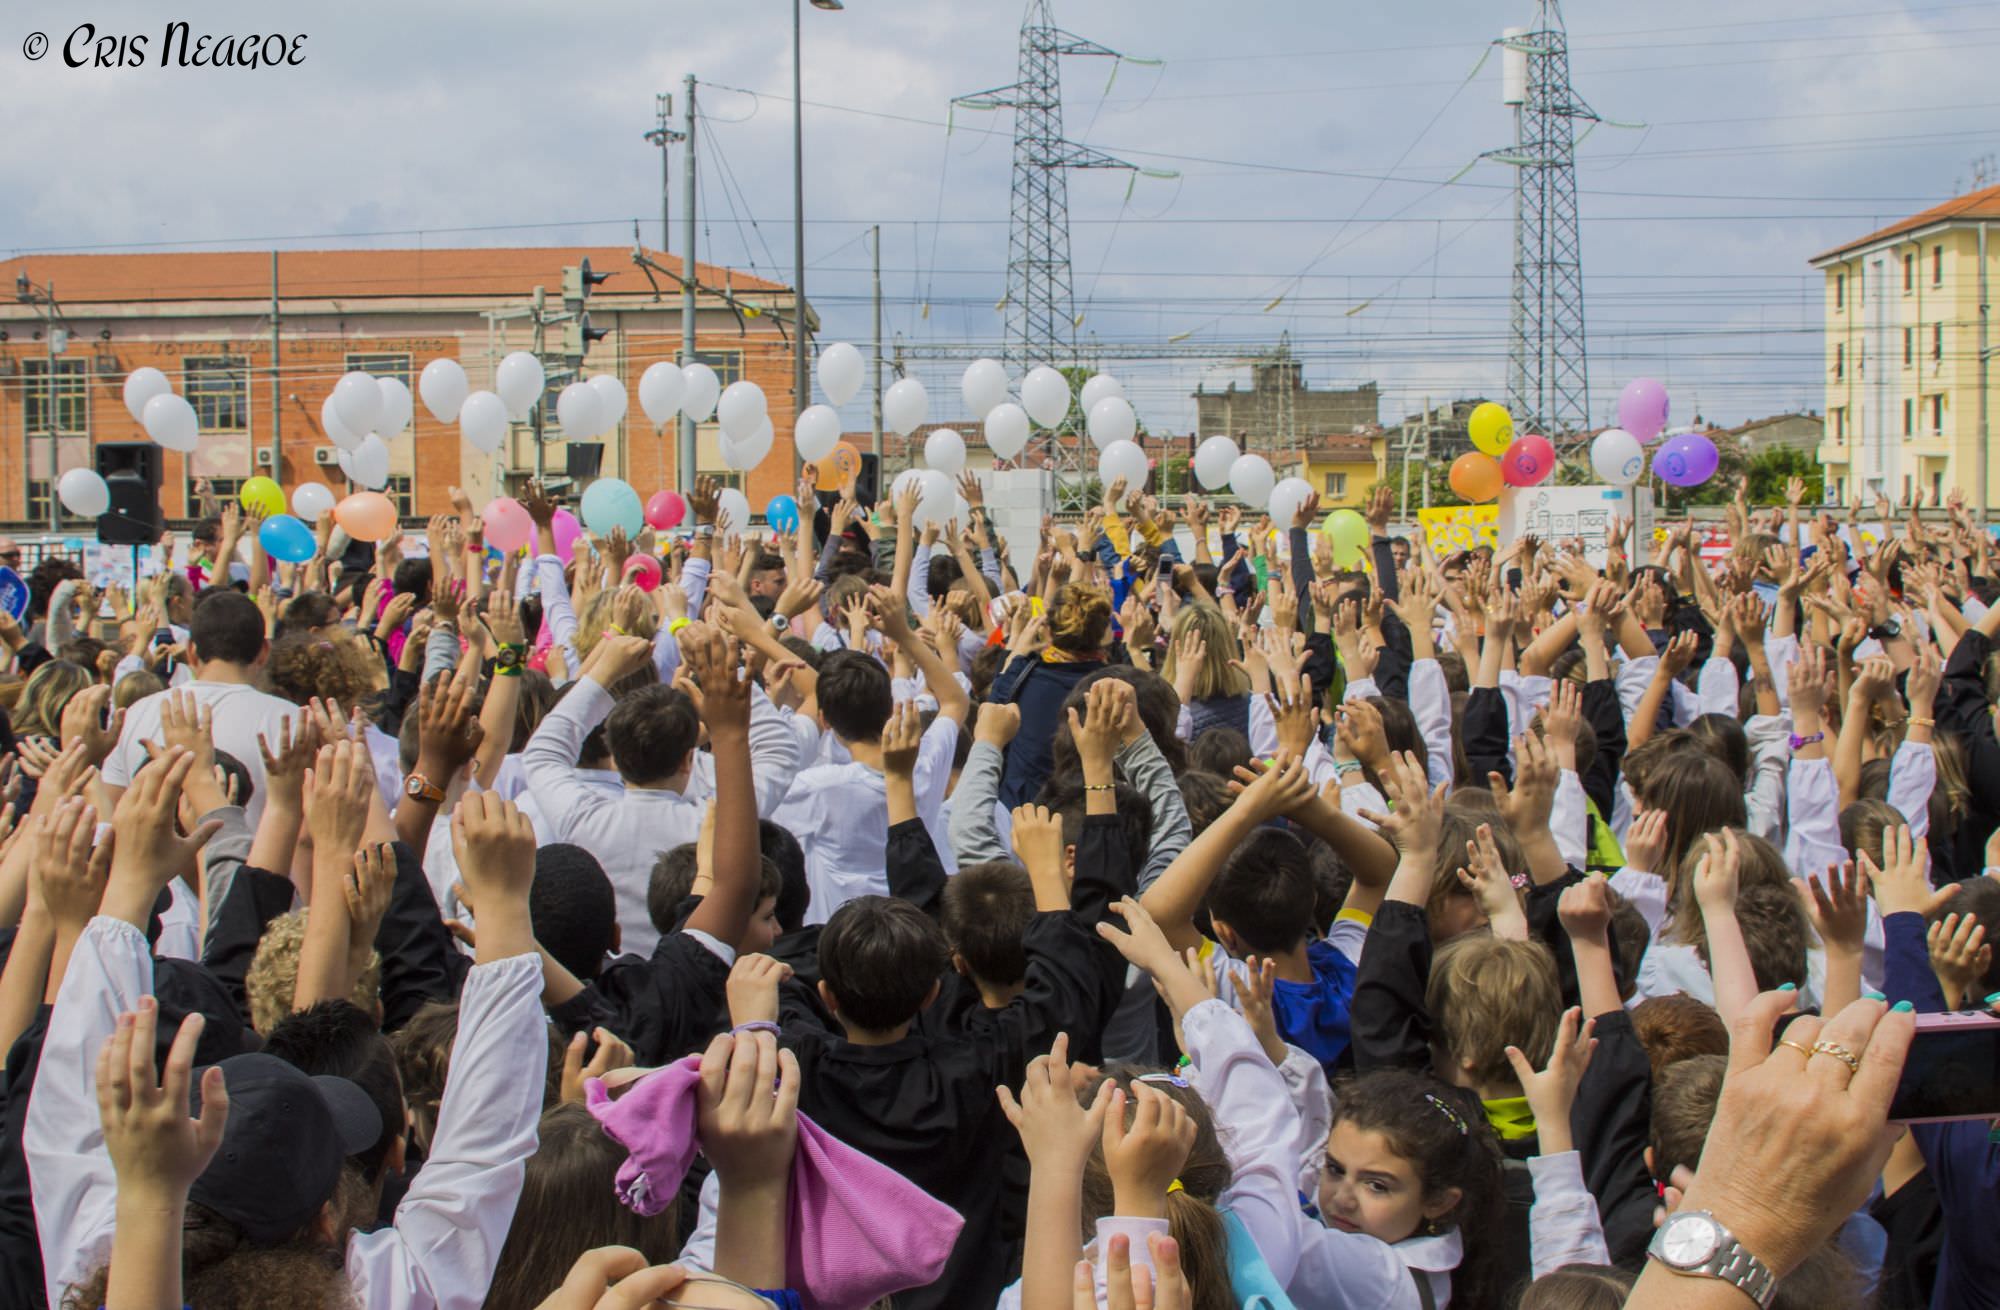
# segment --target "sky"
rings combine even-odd
[[[275,5],[202,0],[172,10],[200,33],[305,35],[301,67],[160,68],[164,11],[151,3],[14,0],[0,45],[7,187],[0,188],[1,250],[590,244],[659,246],[660,154],[645,142],[657,94],[700,79],[699,258],[792,280],[791,6],[783,0],[552,5],[519,1]],[[1058,24],[1133,59],[1066,58],[1062,74],[1067,137],[1143,168],[1070,174],[1072,268],[1082,347],[1116,375],[1150,428],[1188,432],[1194,387],[1248,379],[1244,361],[1288,335],[1312,387],[1378,383],[1386,423],[1425,403],[1504,392],[1512,241],[1510,169],[1476,157],[1513,139],[1492,38],[1535,13],[1518,0],[1366,6],[1317,0],[1053,0]],[[1565,8],[1575,91],[1604,118],[1576,152],[1593,417],[1608,422],[1623,382],[1647,374],[1667,382],[1676,416],[1725,423],[1824,404],[1817,253],[1968,189],[1980,157],[2000,148],[2000,95],[1989,84],[2000,16],[1989,3],[1769,0],[1760,6],[1597,0]],[[807,286],[827,341],[869,342],[869,225],[881,224],[885,336],[932,392],[935,419],[966,419],[948,349],[1001,350],[1013,115],[948,108],[951,98],[1015,81],[1021,5],[1012,0],[847,0],[846,11],[803,13]],[[145,67],[67,68],[60,50],[84,20],[101,35],[146,34]],[[1120,358],[1119,349],[1173,339],[1185,358]],[[675,149],[672,251],[681,251],[680,151]],[[32,32],[51,38],[42,60],[22,53]],[[865,398],[843,417],[865,427]]]

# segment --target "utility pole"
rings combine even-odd
[[[872,452],[877,461],[878,475],[883,452],[882,375],[882,317],[880,225],[872,225],[873,249],[873,348],[871,372],[872,412]]]
[[[281,439],[281,384],[279,363],[280,351],[279,261],[278,251],[273,250],[270,255],[271,282],[270,337],[271,366],[270,477],[282,483],[284,479]]]
[[[1993,350],[1989,346],[1990,309],[1987,258],[1987,223],[1981,220],[1978,229],[1978,344],[1979,358],[1978,382],[1979,390],[1978,409],[1979,433],[1977,467],[1977,503],[1982,531],[1986,527],[1989,507],[1989,473],[1990,401],[1988,387]]]
[[[691,73],[685,77],[685,117],[683,131],[686,148],[684,158],[684,249],[682,273],[683,305],[681,360],[683,367],[695,361],[698,266],[696,262],[695,196],[696,192],[696,138],[695,134],[696,78]],[[693,420],[684,414],[680,421],[676,484],[684,496],[692,491],[697,474],[696,430]]]
[[[804,237],[802,102],[802,37],[800,0],[793,0],[794,18],[793,63],[794,193],[794,302],[793,373],[794,399],[792,410],[794,419],[810,398],[807,353]],[[793,440],[793,477],[797,477],[802,464]]]
[[[1430,477],[1431,443],[1434,415],[1430,397],[1426,395],[1425,400],[1424,413],[1422,463],[1425,471],[1421,492],[1421,504],[1424,509],[1430,508]]]
[[[671,94],[656,94],[656,126],[644,134],[647,141],[660,149],[662,169],[660,198],[661,208],[661,241],[660,248],[663,253],[670,251],[669,201],[671,184],[670,145],[685,139],[684,134],[670,127],[673,110]]]
[[[540,402],[546,397],[538,397],[531,414],[531,428],[535,454],[535,474],[537,482],[545,482],[544,412],[549,406]],[[538,361],[542,360],[545,344],[544,314],[546,301],[545,287],[538,285],[532,291],[532,352]]]

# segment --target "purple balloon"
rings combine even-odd
[[[1638,437],[1641,442],[1650,442],[1656,439],[1667,425],[1669,414],[1669,400],[1664,386],[1653,378],[1638,378],[1628,383],[1621,393],[1618,410],[1619,420],[1618,426]]]
[[[1671,438],[1661,445],[1653,459],[1653,472],[1663,481],[1677,487],[1687,488],[1701,485],[1714,476],[1719,464],[1719,453],[1711,439],[1697,433],[1684,433]]]

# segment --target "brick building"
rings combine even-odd
[[[680,285],[660,276],[657,291],[626,248],[550,247],[27,256],[0,265],[20,293],[0,305],[0,523],[46,526],[51,426],[56,436],[56,473],[92,465],[92,444],[146,438],[121,401],[125,375],[144,365],[159,368],[198,411],[201,447],[186,456],[167,451],[161,501],[170,520],[187,516],[193,478],[208,476],[224,494],[254,473],[274,476],[288,489],[315,479],[347,491],[319,419],[321,404],[337,379],[351,368],[400,377],[414,390],[422,367],[441,355],[459,360],[475,389],[490,388],[495,365],[509,351],[533,349],[527,308],[537,286],[546,289],[549,312],[560,312],[564,268],[588,258],[596,271],[617,274],[588,297],[591,325],[609,333],[590,347],[581,373],[612,373],[627,384],[628,414],[603,440],[602,475],[623,477],[643,494],[674,484],[674,431],[656,432],[638,404],[637,382],[649,364],[678,357],[682,327]],[[790,487],[792,458],[791,292],[784,286],[723,268],[700,265],[696,352],[728,383],[742,376],[759,383],[767,396],[777,441],[743,488],[755,507]],[[479,500],[515,489],[537,468],[533,425],[515,424],[497,456],[486,456],[462,440],[455,424],[437,423],[419,399],[412,427],[392,442],[391,492],[406,516],[423,517],[446,509],[451,485],[465,486]],[[553,384],[543,400],[546,468],[559,476],[568,463],[555,421]],[[713,421],[699,428],[699,468],[744,485],[722,468]],[[51,293],[68,338],[52,357],[45,289]],[[561,326],[546,329],[545,366],[560,348]],[[647,257],[677,275],[680,259],[650,251]]]
[[[1196,429],[1200,434],[1238,436],[1243,449],[1267,453],[1291,451],[1317,433],[1360,434],[1379,425],[1379,393],[1373,381],[1352,389],[1313,390],[1304,383],[1301,362],[1292,354],[1287,336],[1276,348],[1252,362],[1252,387],[1240,390],[1233,382],[1219,392],[1200,387],[1193,395],[1196,405]]]

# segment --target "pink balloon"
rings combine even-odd
[[[676,491],[663,490],[654,494],[648,501],[645,508],[645,521],[657,530],[669,530],[678,525],[686,515],[686,501]]]
[[[517,501],[508,497],[499,497],[488,503],[481,515],[488,544],[506,553],[510,554],[528,545],[534,535],[533,523],[526,509]]]
[[[566,509],[558,509],[554,515],[551,527],[558,557],[566,564],[572,559],[575,541],[583,534],[583,526],[572,512]]]
[[[1656,439],[1667,425],[1669,414],[1669,399],[1663,384],[1653,378],[1636,378],[1622,389],[1618,407],[1619,426],[1639,438],[1642,443]]]
[[[1509,486],[1526,487],[1537,485],[1549,476],[1555,465],[1555,453],[1551,444],[1544,436],[1531,434],[1518,435],[1501,458],[1503,477]]]
[[[637,586],[643,591],[650,593],[660,585],[662,578],[662,571],[660,563],[650,556],[634,556],[627,560],[624,572],[624,580]]]

